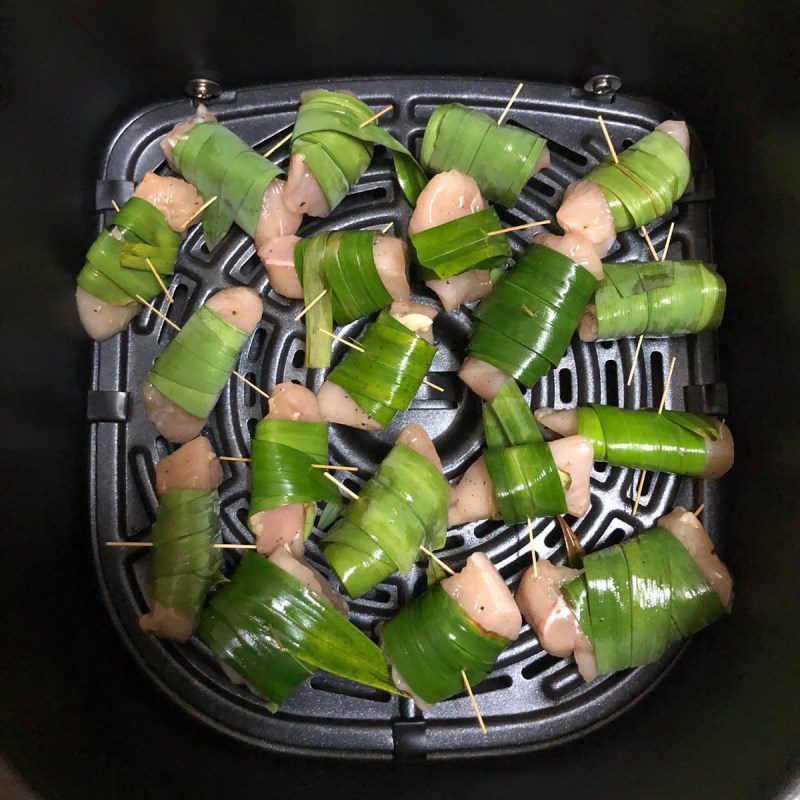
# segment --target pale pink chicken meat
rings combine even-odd
[[[590,303],[584,312],[579,322],[578,329],[578,336],[581,341],[590,342],[596,341],[598,334],[598,325],[596,307],[594,303]]]
[[[593,463],[593,448],[587,437],[573,436],[548,443],[564,489],[568,513],[575,516],[583,516],[589,509],[591,502],[589,484],[589,478]],[[448,515],[448,523],[450,527],[482,519],[499,519],[500,514],[491,480],[484,460],[482,456],[467,469],[452,492]]]
[[[441,586],[476,624],[487,633],[492,633],[513,641],[518,638],[522,622],[520,612],[508,587],[500,574],[486,555],[480,551],[470,555],[465,566],[460,572],[441,581]]]
[[[447,279],[433,279],[426,281],[426,285],[436,294],[445,312],[449,312],[457,309],[463,304],[484,298],[490,293],[494,285],[491,279],[491,271],[484,269],[472,269]]]
[[[147,201],[163,214],[170,228],[175,232],[184,233],[188,221],[198,222],[202,216],[196,216],[197,211],[204,203],[194,186],[179,178],[162,176],[148,171],[134,191],[133,196]]]
[[[145,380],[142,386],[142,393],[146,413],[151,422],[168,441],[179,443],[187,442],[199,435],[207,421],[191,414],[175,404],[154,387],[149,381]],[[237,287],[217,292],[206,301],[206,306],[232,325],[248,333],[252,333],[263,315],[263,301],[257,292],[247,287]]]
[[[324,421],[370,431],[380,430],[383,426],[366,414],[345,389],[333,382],[326,380],[319,391],[317,396]],[[422,304],[406,300],[394,301],[390,309],[390,314],[397,320],[429,342],[433,341],[432,322],[436,315],[436,310]]]
[[[256,248],[259,249],[274,239],[293,235],[299,227],[302,221],[302,215],[288,208],[284,200],[286,181],[280,178],[275,178],[270,182],[265,191],[262,201],[262,205],[254,237]]]
[[[588,271],[598,280],[603,279],[603,266],[595,248],[589,240],[577,234],[569,233],[561,236],[547,232],[542,232],[535,235],[532,241],[559,252]]]
[[[616,239],[616,229],[611,210],[603,193],[598,185],[589,180],[579,180],[568,186],[561,205],[556,215],[557,221],[565,233],[578,235],[590,241],[595,248],[600,259],[607,254]]]
[[[216,118],[203,104],[199,104],[196,109],[194,114],[178,122],[161,140],[160,146],[165,155],[170,168],[175,169],[172,157],[175,144],[182,138],[186,136],[194,125],[206,122],[215,122]]]
[[[501,387],[502,387],[511,377],[496,367],[481,360],[471,357],[467,357],[462,364],[458,374],[460,379],[474,392],[483,399],[487,401],[492,401]]]
[[[561,592],[561,586],[579,575],[581,571],[551,564],[548,560],[540,560],[523,574],[515,599],[526,621],[535,632],[543,649],[554,656],[564,658],[573,656],[583,679],[589,682],[597,677],[597,668],[593,649]]]
[[[295,268],[294,257],[295,247],[301,239],[294,235],[288,235],[269,240],[258,247],[257,253],[267,273],[270,286],[277,293],[291,299],[303,299],[303,290]]]
[[[335,591],[327,580],[304,560],[293,555],[287,547],[280,547],[268,558],[271,562],[282,569],[298,581],[308,590],[316,594],[331,604],[342,616],[347,617],[350,608],[344,598]]]
[[[306,533],[310,528],[316,513],[316,503],[295,503],[259,512],[250,517],[249,526],[256,538],[257,552],[268,555],[282,546],[288,546],[294,555],[302,556]],[[284,382],[275,386],[271,393],[268,413],[265,418],[313,422],[323,422],[317,397],[308,388],[289,382]]]
[[[283,200],[289,211],[294,213],[323,218],[328,216],[331,210],[325,195],[307,164],[303,154],[296,153],[291,156]]]
[[[123,331],[136,316],[141,308],[141,304],[135,301],[125,305],[115,305],[99,299],[90,294],[78,285],[75,295],[80,320],[87,334],[96,341],[102,342]]]
[[[706,454],[706,462],[700,477],[705,478],[716,478],[725,474],[733,466],[735,452],[733,437],[729,427],[722,422],[717,440],[706,440],[705,444]],[[533,413],[540,427],[564,437],[572,437],[578,433],[578,414],[576,409],[563,409],[555,410],[544,406]]]
[[[690,136],[688,127],[685,121],[677,120],[667,120],[657,126],[655,130],[661,130],[674,138],[680,145],[688,157],[690,149]]]
[[[173,453],[159,461],[156,466],[156,490],[159,497],[171,489],[199,489],[205,491],[215,491],[223,479],[220,462],[209,441],[204,437],[198,437],[180,447]],[[151,612],[141,616],[139,620],[140,629],[179,642],[186,642],[195,630],[197,615],[182,612],[165,606],[156,601]]]
[[[426,430],[420,425],[416,423],[412,423],[404,428],[398,436],[397,443],[403,444],[416,452],[434,466],[438,471],[442,472],[442,462],[433,442]]]

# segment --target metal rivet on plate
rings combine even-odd
[[[219,96],[221,92],[221,87],[219,83],[209,78],[193,78],[188,81],[185,86],[185,92],[188,96],[198,100],[207,100],[215,98]]]
[[[604,95],[614,93],[620,90],[622,83],[621,79],[617,76],[612,74],[600,74],[592,77],[584,84],[585,91],[597,95]]]

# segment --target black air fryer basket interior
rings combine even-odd
[[[800,285],[795,265],[798,159],[797,77],[790,50],[798,29],[792,14],[771,6],[768,21],[751,3],[654,16],[642,8],[605,13],[513,4],[494,8],[307,6],[300,4],[254,11],[230,5],[178,13],[121,5],[110,15],[88,5],[13,7],[3,40],[4,266],[12,268],[0,312],[6,359],[3,507],[8,527],[0,617],[3,757],[0,796],[85,797],[354,796],[543,796],[706,798],[795,796],[800,726],[797,565],[797,301]],[[483,741],[463,697],[441,704],[423,719],[412,706],[322,678],[305,684],[275,718],[264,717],[250,697],[227,686],[200,645],[180,650],[139,634],[134,620],[144,601],[141,555],[100,548],[109,531],[139,531],[154,510],[142,478],[160,451],[138,405],[124,397],[167,335],[156,318],[143,314],[129,334],[92,350],[77,321],[70,295],[82,254],[112,200],[123,201],[147,168],[163,169],[156,139],[192,106],[182,91],[188,78],[206,77],[222,84],[213,111],[253,145],[266,146],[291,126],[298,91],[346,75],[364,76],[335,83],[353,89],[372,106],[396,105],[385,125],[402,140],[416,143],[432,106],[454,98],[496,114],[519,79],[528,87],[510,117],[554,142],[553,167],[533,180],[509,223],[551,215],[565,186],[605,152],[593,118],[603,112],[617,141],[636,138],[676,108],[692,126],[694,189],[677,208],[674,255],[716,260],[728,284],[728,304],[718,343],[710,336],[649,343],[632,389],[623,387],[633,342],[595,348],[574,343],[563,364],[532,390],[532,405],[626,398],[626,406],[652,405],[671,354],[678,358],[669,405],[727,415],[737,439],[737,463],[722,485],[657,476],[645,494],[640,521],[647,524],[674,503],[707,503],[705,519],[736,579],[735,613],[655,665],[582,688],[572,667],[545,656],[528,633],[505,654],[479,697],[492,731]],[[469,315],[458,311],[436,321],[440,351],[432,369],[445,395],[421,393],[402,422],[421,421],[439,440],[449,478],[477,453],[479,406],[454,375],[464,344]],[[244,235],[229,236],[209,263],[199,230],[191,234],[180,258],[182,319],[215,288],[244,283],[263,290],[266,280]],[[281,380],[302,379],[302,331],[281,299],[268,291],[263,335],[241,362],[266,388]],[[378,227],[393,218],[403,232],[407,209],[392,181],[390,161],[381,156],[331,221],[339,227]],[[584,543],[599,546],[630,530],[630,474],[608,469],[593,475],[594,508],[580,529]],[[483,523],[452,532],[445,554],[456,565],[474,546],[485,550],[511,582],[524,566],[524,531]],[[220,452],[246,452],[248,422],[264,413],[257,398],[231,383],[211,423]],[[369,474],[400,427],[399,421],[377,438],[340,430],[332,439],[333,454]],[[355,603],[356,621],[366,627],[389,614],[420,586],[415,571]],[[244,537],[245,471],[229,469],[223,516],[230,541]],[[597,96],[586,80],[605,71],[622,77],[622,92]],[[561,553],[551,524],[536,527],[539,554]],[[647,256],[639,236],[621,236],[619,260]],[[477,80],[388,77],[410,73],[478,75]],[[545,747],[524,755],[476,761],[470,755]],[[335,760],[290,759],[273,751],[338,754]],[[87,449],[86,389],[95,422]],[[390,759],[377,764],[348,761],[343,755]]]

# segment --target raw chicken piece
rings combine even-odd
[[[416,423],[412,423],[404,428],[398,436],[397,442],[406,446],[413,450],[428,461],[438,470],[442,473],[442,465],[440,457],[433,442],[425,429],[420,425]]]
[[[381,234],[376,234],[373,241],[373,256],[378,274],[386,290],[394,300],[409,299],[410,289],[407,276],[407,266],[408,256],[406,243],[397,237]]]
[[[509,376],[494,366],[475,358],[467,357],[462,364],[458,374],[462,381],[473,391],[485,400],[492,401],[503,384],[509,380]]]
[[[177,123],[163,138],[160,144],[161,148],[165,155],[170,168],[175,169],[172,157],[174,147],[178,140],[186,136],[194,125],[206,122],[215,122],[216,118],[203,104],[199,104],[194,114]]]
[[[207,421],[190,414],[167,398],[145,379],[142,389],[144,404],[147,416],[160,433],[171,442],[185,443],[199,435]],[[263,301],[256,291],[247,287],[236,287],[217,292],[206,301],[207,306],[230,324],[250,334],[255,328],[263,315]]]
[[[259,249],[273,240],[280,237],[290,236],[296,232],[302,221],[302,214],[289,209],[284,201],[286,181],[280,178],[275,178],[270,182],[265,191],[262,201],[262,205],[254,237],[256,248]]]
[[[476,182],[470,177],[452,169],[434,176],[420,194],[409,224],[409,235],[440,225],[486,208],[487,204],[481,194]],[[426,285],[437,295],[445,311],[449,312],[458,308],[461,304],[485,297],[492,289],[489,270],[469,270],[464,273],[445,280],[437,279],[426,281]]]
[[[586,437],[572,436],[548,443],[557,469],[561,472],[562,485],[566,485],[565,492],[568,513],[577,516],[582,516],[589,510],[590,504],[589,478],[593,464],[593,446]],[[468,469],[452,493],[448,516],[448,526],[452,527],[469,521],[500,518],[500,511],[497,505],[491,480],[484,460],[481,456]]]
[[[486,208],[487,204],[482,195],[476,182],[471,177],[452,169],[433,176],[419,196],[408,227],[409,236]]]
[[[464,568],[458,573],[441,581],[441,586],[477,625],[486,632],[496,634],[512,641],[518,638],[522,622],[521,615],[512,595],[501,576],[488,557],[483,552],[476,552],[470,555]]]
[[[269,240],[258,247],[257,254],[267,272],[269,283],[275,292],[291,299],[303,299],[303,290],[295,269],[294,258],[294,250],[300,238],[294,235],[288,235]]]
[[[559,224],[565,232],[579,235],[588,240],[593,244],[600,258],[606,255],[616,239],[616,231],[613,217],[609,206],[602,191],[598,185],[589,180],[580,180],[573,183],[567,188],[561,206],[556,215]]]
[[[89,336],[96,341],[102,342],[123,331],[140,310],[141,304],[136,301],[122,306],[112,304],[99,299],[90,294],[78,286],[76,290],[76,299],[79,317],[84,328]]]
[[[676,507],[671,513],[659,519],[656,524],[669,530],[684,545],[719,597],[722,604],[727,611],[731,611],[732,601],[732,579],[728,570],[715,553],[712,541],[696,516],[682,507]]]
[[[290,212],[298,214],[305,214],[315,217],[327,217],[331,210],[327,200],[315,177],[307,165],[303,154],[298,153],[291,156],[283,199],[285,205]]]
[[[690,136],[687,125],[684,121],[672,120],[667,120],[657,126],[656,130],[661,130],[674,138],[681,146],[687,156],[689,155],[690,141]]]
[[[538,172],[550,166],[551,160],[549,148],[546,145],[541,152],[530,173],[530,177],[532,177]]]
[[[723,422],[720,427],[719,437],[715,440],[707,440],[705,444],[706,452],[706,462],[700,477],[705,478],[716,478],[726,473],[734,463],[734,443],[732,433]],[[534,415],[537,421],[541,426],[564,436],[570,437],[578,433],[578,417],[576,409],[568,409],[556,410],[544,407],[535,411]]]
[[[163,495],[166,491],[173,488],[192,489],[200,489],[206,491],[216,490],[222,481],[222,470],[220,462],[208,439],[200,436],[184,444],[173,453],[159,461],[156,466],[156,491],[159,496]]]
[[[581,341],[589,342],[596,341],[598,334],[598,324],[595,303],[590,303],[587,307],[579,322],[578,329],[578,335]]]
[[[579,672],[588,683],[597,677],[596,662],[591,644],[581,629],[576,618],[568,606],[560,590],[561,586],[579,575],[581,571],[553,565],[548,560],[540,560],[523,574],[515,599],[526,621],[535,632],[543,649],[556,657],[574,656]]]
[[[453,311],[463,304],[484,298],[490,293],[494,285],[491,279],[491,271],[483,269],[472,269],[448,279],[434,279],[426,281],[426,285],[436,294],[445,312]]]
[[[288,548],[284,546],[275,551],[268,559],[296,579],[308,590],[316,594],[331,604],[342,616],[347,617],[349,609],[346,600],[332,588],[327,580],[306,562],[295,557]]]
[[[390,307],[390,313],[392,317],[427,341],[433,344],[433,321],[437,314],[437,310],[423,304],[408,300],[395,300]]]
[[[368,431],[376,431],[382,428],[380,424],[367,415],[341,386],[326,380],[318,392],[317,397],[323,417],[326,422],[346,425]]]
[[[295,503],[259,512],[249,518],[249,526],[256,537],[257,552],[269,555],[281,546],[288,545],[295,555],[302,557],[308,517],[316,513],[316,503]],[[265,419],[279,419],[309,422],[323,422],[317,397],[308,388],[289,382],[283,382],[274,387],[269,402],[269,411]]]
[[[555,250],[583,267],[599,280],[603,279],[603,268],[602,263],[592,243],[587,239],[574,233],[570,233],[560,236],[547,232],[542,232],[533,237],[534,242]]]
[[[135,189],[133,196],[147,201],[163,214],[170,228],[176,232],[183,233],[190,219],[194,222],[199,222],[202,216],[195,216],[198,208],[202,205],[203,201],[195,188],[184,180],[174,177],[163,177],[149,171]]]
[[[196,626],[197,616],[193,614],[188,614],[164,607],[160,602],[155,602],[152,611],[139,617],[139,625],[142,630],[179,643],[185,643],[192,635]]]

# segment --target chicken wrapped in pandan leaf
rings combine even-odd
[[[585,177],[569,186],[557,214],[557,220],[565,232],[579,234],[593,243],[601,257],[607,254],[615,240],[617,232],[646,225],[669,211],[686,190],[691,176],[689,156],[689,133],[685,122],[671,120],[663,123],[629,148],[618,154],[618,163],[608,157]]]
[[[351,597],[358,597],[395,572],[406,575],[420,556],[420,545],[435,550],[443,547],[446,534],[449,487],[441,471],[441,462],[427,433],[418,425],[410,425],[401,432],[397,442],[381,464],[376,473],[359,492],[359,498],[348,505],[340,518],[323,539],[321,545],[323,554]]]
[[[549,246],[533,243],[512,268],[500,276],[490,294],[480,302],[473,314],[475,323],[468,345],[468,356],[459,373],[462,380],[484,399],[491,400],[499,387],[511,376],[527,387],[531,387],[552,367],[558,364],[566,351],[572,336],[597,285],[597,279],[587,268]]]
[[[479,552],[471,554],[464,568],[456,574],[445,578],[411,603],[381,627],[381,644],[392,669],[392,676],[398,688],[411,694],[417,704],[425,709],[464,690],[463,672],[471,686],[475,686],[489,675],[498,656],[507,645],[518,638],[522,622],[519,610],[503,579],[485,554]]]
[[[391,312],[383,310],[375,322],[369,324],[357,342],[360,350],[348,349],[343,358],[331,371],[318,396],[322,413],[327,421],[373,430],[388,426],[398,412],[408,409],[430,367],[437,348],[430,342],[433,310],[419,304],[403,302],[394,304]]]
[[[165,438],[174,442],[186,442],[200,433],[229,378],[244,345],[262,317],[263,302],[259,294],[250,288],[238,287],[219,291],[194,313],[152,366],[142,389],[145,408],[148,418]]]
[[[525,619],[535,631],[543,648],[552,655],[562,657],[574,656],[580,673],[589,682],[599,675],[653,662],[662,656],[670,646],[706,627],[731,609],[732,581],[727,569],[714,552],[713,544],[695,515],[679,507],[658,521],[657,526],[633,539],[584,556],[582,570],[556,566],[545,560],[528,569],[522,578],[516,599]]]
[[[485,113],[469,109],[459,103],[440,105],[433,113],[426,126],[419,159],[429,173],[441,173],[452,169],[473,177],[485,198],[510,208],[515,205],[525,185],[535,173],[549,165],[549,152],[544,138],[526,129],[510,125],[500,125]]]
[[[389,692],[397,693],[380,648],[347,620],[347,604],[312,567],[293,556],[286,547],[281,547],[268,558],[247,552],[229,582],[214,596],[200,616],[198,635],[220,662],[224,672],[236,683],[243,683],[266,700],[268,708],[274,712],[282,701],[304,680],[318,669]]]
[[[389,133],[374,122],[361,125],[373,116],[372,109],[349,92],[318,89],[302,93],[291,142],[291,156],[285,195],[285,203],[293,212],[318,217],[326,217],[335,209],[365,172],[373,156],[375,145],[381,145],[392,153],[398,182],[409,203],[413,205],[426,182],[425,174],[407,149]]]
[[[87,253],[86,262],[77,278],[76,300],[80,319],[89,336],[98,341],[103,341],[124,330],[141,308],[137,295],[148,301],[161,292],[161,285],[151,271],[150,263],[166,284],[173,273],[186,225],[194,218],[202,202],[195,189],[183,180],[147,173],[130,198],[104,228]]]
[[[288,545],[294,554],[302,556],[304,542],[312,529],[318,503],[324,502],[331,515],[340,505],[340,496],[335,486],[324,477],[323,470],[312,466],[328,464],[328,425],[323,421],[318,400],[310,389],[288,382],[276,385],[270,394],[269,413],[258,423],[251,445],[251,498],[248,516],[248,525],[255,535],[258,552],[269,555],[281,546]]]
[[[208,249],[213,250],[235,223],[255,240],[257,248],[265,245],[273,238],[294,234],[302,220],[302,214],[290,209],[284,201],[285,182],[280,178],[282,170],[258,153],[234,133],[218,122],[201,104],[194,115],[180,122],[162,139],[161,146],[171,167],[197,188],[204,201],[217,197],[204,212],[203,231]]]
[[[726,283],[713,266],[699,261],[653,261],[640,263],[603,264],[604,277],[597,289],[594,300],[581,320],[578,331],[582,341],[608,340],[641,335],[648,337],[664,337],[679,336],[715,330],[720,326],[724,312],[726,293]]]
[[[184,643],[192,635],[208,589],[220,579],[221,556],[219,550],[213,546],[220,541],[219,500],[217,489],[222,479],[221,464],[206,437],[199,437],[183,445],[156,465],[156,490],[159,500],[156,519],[151,528],[152,548],[150,552],[151,576],[151,612],[139,617],[140,628],[161,637]]]
[[[583,436],[573,436],[553,442],[545,442],[534,418],[533,413],[514,380],[509,379],[503,385],[492,402],[484,403],[483,415],[487,447],[481,457],[469,467],[452,493],[448,517],[449,527],[481,519],[502,519],[508,524],[520,523],[532,518],[567,513],[577,516],[585,514],[590,507],[589,477],[593,463],[591,442]]]
[[[562,436],[570,437],[577,434],[591,440],[595,460],[615,466],[715,479],[725,474],[734,462],[734,444],[732,434],[727,425],[713,417],[681,411],[664,410],[661,414],[648,409],[630,409],[594,404],[586,407],[558,410],[544,408],[536,410],[535,417],[541,426]]]

